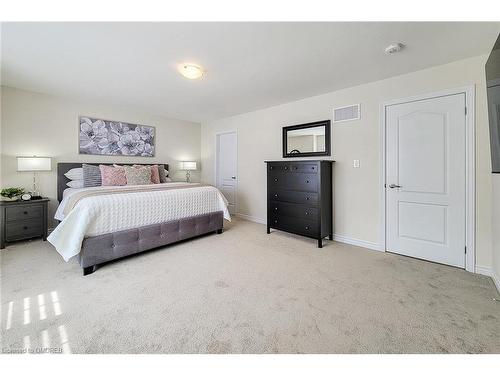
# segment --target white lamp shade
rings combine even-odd
[[[40,171],[51,171],[51,157],[17,157],[17,171],[27,171],[31,172]]]
[[[181,170],[196,170],[197,168],[197,163],[194,161],[181,161]]]

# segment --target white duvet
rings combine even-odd
[[[48,237],[49,241],[66,261],[79,254],[84,238],[178,219],[218,211],[223,211],[225,219],[230,220],[230,215],[227,208],[227,201],[217,188],[210,186],[204,186],[192,187],[200,184],[174,183],[168,183],[169,185],[177,188],[170,190],[108,194],[86,197],[80,200],[70,212],[64,217],[64,208],[70,196],[82,190],[91,190],[116,189],[121,187],[98,187],[78,189],[65,189],[64,197],[57,210],[55,219],[62,221]],[[190,187],[185,189],[179,188],[183,186]]]

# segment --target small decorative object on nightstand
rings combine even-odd
[[[27,201],[0,201],[0,249],[5,248],[6,244],[10,242],[37,237],[42,237],[45,242],[48,234],[48,219],[47,210],[49,199],[45,198]]]
[[[22,196],[25,192],[23,188],[13,187],[9,188],[5,188],[0,191],[0,195],[4,201],[17,201],[19,196]]]
[[[197,163],[194,161],[181,161],[181,170],[185,170],[186,172],[186,182],[190,183],[190,171],[192,170],[196,170],[197,168]]]

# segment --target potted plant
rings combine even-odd
[[[1,196],[6,200],[10,201],[14,201],[25,192],[23,188],[12,187],[10,188],[6,188],[1,190],[0,192],[0,196]]]

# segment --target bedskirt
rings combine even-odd
[[[217,231],[221,231],[223,227],[223,210],[211,213],[189,217],[162,223],[149,225],[116,232],[89,237],[84,239],[80,253],[78,255],[78,260],[80,264],[84,269],[84,275],[93,272],[93,270],[85,272],[85,269],[113,260],[187,239],[211,232]]]

